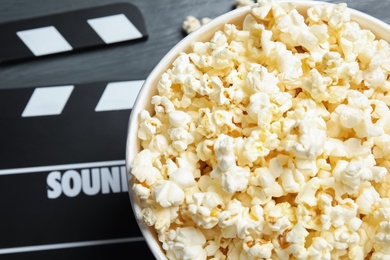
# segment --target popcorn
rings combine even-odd
[[[378,192],[376,191],[374,187],[370,186],[366,187],[364,187],[358,196],[356,200],[356,204],[357,204],[361,213],[366,214],[370,213],[372,205],[380,200],[380,196]]]
[[[390,242],[390,221],[383,221],[379,223],[380,226],[379,231],[374,239],[378,242],[375,246],[376,250],[374,254],[373,255],[373,259],[385,259],[389,257],[390,255],[390,248],[389,250]]]
[[[375,68],[370,68],[364,71],[363,76],[365,84],[366,85],[369,87],[373,87],[373,88],[382,86],[384,85],[386,80],[386,76],[384,72],[381,68],[377,67]]]
[[[317,201],[316,194],[318,190],[321,186],[320,183],[320,179],[316,177],[310,179],[301,189],[298,193],[298,194],[295,201],[299,204],[305,204],[311,207],[315,206],[317,205]]]
[[[227,204],[226,209],[221,212],[218,217],[219,223],[218,221],[219,228],[220,226],[223,237],[228,238],[232,238],[236,237],[243,238],[247,236],[254,231],[260,232],[263,226],[264,220],[263,210],[261,206],[257,205],[254,206],[250,209],[242,205],[240,201],[234,199],[229,203]]]
[[[310,259],[331,259],[331,251],[333,250],[333,246],[329,244],[326,240],[320,237],[317,237],[313,238],[313,241],[309,248],[308,247],[307,253]]]
[[[144,183],[149,186],[155,185],[154,184],[158,181],[163,180],[161,173],[157,168],[153,166],[154,157],[151,151],[147,149],[145,149],[138,154],[137,155],[133,161],[132,166],[132,173],[139,182]]]
[[[285,169],[282,174],[281,176],[282,186],[285,191],[290,193],[294,193],[298,192],[303,184],[299,179],[296,179],[297,175],[300,173],[298,171],[294,171],[290,169]],[[298,174],[296,174],[294,173],[298,173]]]
[[[345,3],[335,5],[319,4],[308,9],[306,14],[299,14],[293,2],[280,2],[271,0],[247,1],[236,0],[237,7],[251,4],[251,10],[241,24],[226,24],[213,34],[209,41],[192,43],[188,51],[180,53],[156,84],[157,92],[151,99],[151,111],[143,110],[138,115],[138,138],[142,148],[131,164],[131,172],[134,182],[131,188],[142,208],[136,217],[154,229],[168,259],[355,259],[386,259],[390,257],[390,107],[390,45],[353,21]],[[182,28],[189,33],[207,22],[188,16]]]
[[[305,242],[306,238],[309,234],[309,233],[306,229],[304,224],[302,221],[298,221],[289,233],[287,233],[286,237],[286,241],[295,244],[303,245]]]
[[[272,251],[274,248],[273,244],[265,241],[260,240],[258,241],[249,236],[244,239],[243,244],[243,249],[246,253],[247,255],[246,257],[250,259],[262,258],[263,259],[268,259],[272,256]]]
[[[219,207],[223,205],[223,199],[218,193],[209,191],[204,193],[196,193],[193,195],[194,203],[189,205],[188,210],[193,214],[192,217],[196,224],[207,229],[211,228],[218,224],[219,221],[218,218],[220,211],[221,211]]]
[[[143,208],[139,215],[137,215],[137,217],[143,220],[146,224],[150,226],[154,226],[157,232],[162,233],[169,228],[171,224],[175,221],[178,216],[177,211],[178,213],[178,206],[168,208],[164,208],[160,206],[157,204],[153,204],[153,207]]]
[[[163,125],[159,119],[152,117],[154,118],[151,117],[148,111],[144,110],[139,115],[140,125],[140,129],[138,132],[138,137],[142,140],[146,140],[150,139],[152,135],[158,133],[158,129]]]
[[[201,27],[201,26],[206,24],[211,21],[211,19],[207,17],[204,17],[200,20],[197,18],[191,15],[190,15],[186,17],[182,24],[182,28],[184,31],[184,32],[188,34],[196,30]]]
[[[176,184],[183,189],[192,187],[196,185],[196,180],[195,182],[193,174],[189,169],[183,168],[178,168],[178,169],[169,174],[169,178],[172,182]]]
[[[190,33],[201,27],[201,23],[196,17],[192,16],[187,16],[182,26],[184,31],[187,33]]]
[[[236,0],[235,2],[237,7],[239,7],[237,8],[241,7],[249,5],[252,5],[256,3],[252,0]]]
[[[178,151],[181,152],[186,150],[189,144],[191,144],[194,140],[194,138],[188,131],[185,127],[172,127],[174,128],[169,128],[167,132],[172,143],[171,145]],[[171,118],[170,121],[172,121]]]
[[[144,200],[148,199],[151,193],[151,191],[146,187],[145,187],[141,184],[135,184],[133,188],[133,190],[137,197],[138,197],[142,200]]]
[[[219,180],[221,184],[222,189],[230,193],[244,190],[247,186],[249,173],[249,169],[241,167],[236,165],[235,158],[233,151],[233,138],[222,133],[217,139],[214,145],[214,149],[218,164],[210,174],[211,177]]]
[[[293,210],[289,204],[285,202],[283,203],[275,204],[274,201],[269,201],[264,208],[266,212],[266,218],[268,225],[268,227],[271,231],[276,232],[279,234],[282,234],[287,230],[292,228],[292,222],[295,221],[295,218]]]
[[[331,218],[332,226],[336,228],[340,227],[349,223],[349,221],[353,221],[355,218],[357,214],[358,207],[354,202],[353,200],[349,199],[345,199],[340,202],[340,204],[330,208],[329,211],[329,215]]]
[[[205,259],[207,254],[203,247],[206,241],[204,236],[201,231],[198,230],[193,227],[184,227],[170,232],[167,243],[163,243],[163,247],[167,252],[167,256],[171,259],[191,259],[198,260]]]
[[[184,193],[182,189],[176,184],[172,182],[166,180],[162,180],[157,182],[155,186],[153,187],[152,194],[156,201],[157,202],[163,207],[168,207],[172,206],[179,205],[184,202]]]

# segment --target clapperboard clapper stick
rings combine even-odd
[[[29,88],[6,89],[0,90],[0,145],[0,204],[4,212],[0,216],[2,234],[7,234],[0,237],[0,260],[6,254],[24,254],[26,259],[36,259],[29,254],[36,251],[78,248],[86,246],[126,243],[130,252],[136,250],[144,240],[132,215],[127,189],[125,162],[125,150],[128,122],[133,104],[144,81],[139,79],[129,81],[99,82],[84,84],[75,84]]]
[[[0,63],[12,62],[36,58],[49,55],[67,53],[94,48],[108,46],[113,44],[131,41],[139,41],[147,38],[147,33],[143,17],[140,11],[135,5],[128,3],[117,3],[107,5],[78,10],[69,11],[50,15],[5,23],[0,25]]]

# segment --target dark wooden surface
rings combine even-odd
[[[181,25],[187,15],[193,15],[200,18],[205,17],[213,18],[234,8],[235,0],[120,0],[124,2],[129,2],[138,6],[144,16],[149,37],[146,41],[133,44],[118,45],[107,47],[103,49],[93,50],[74,54],[48,57],[43,59],[8,65],[0,66],[0,88],[8,88],[31,87],[86,82],[145,79],[150,72],[167,51],[185,36],[181,29]],[[39,16],[54,13],[107,4],[114,2],[111,0],[66,0],[62,1],[54,0],[0,0],[0,23]],[[390,17],[388,13],[390,6],[390,0],[347,0],[348,6],[372,15],[390,24]],[[337,3],[342,1],[327,0],[327,2]]]

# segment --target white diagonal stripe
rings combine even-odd
[[[54,26],[49,26],[27,30],[21,31],[16,32],[17,36],[19,37],[35,56],[39,56],[62,52],[69,51],[73,49],[72,47]]]
[[[137,96],[145,80],[137,80],[135,81],[130,81],[114,82],[107,84],[107,85],[94,111],[105,111],[116,110],[131,109],[133,106]]]
[[[113,15],[104,17],[96,18],[87,20],[88,23],[93,29],[101,38],[106,44],[108,44],[130,40],[135,39],[142,38],[142,34],[139,31],[124,14]]]
[[[0,169],[0,176],[3,175],[20,174],[42,172],[54,171],[72,169],[92,168],[101,167],[106,167],[111,166],[124,165],[125,164],[125,160],[115,160],[111,161],[104,161],[96,162],[80,163],[70,164],[58,165],[40,166],[30,167],[18,168],[4,169]]]
[[[73,90],[74,86],[72,85],[65,86],[45,87],[35,89],[26,106],[22,114],[22,117],[30,117],[39,116],[56,115],[61,114],[64,107],[69,98],[69,97]]]
[[[71,248],[92,246],[123,243],[136,242],[140,242],[145,241],[143,237],[130,237],[128,238],[120,238],[116,239],[98,240],[88,241],[74,242],[64,243],[50,244],[40,245],[28,246],[8,248],[4,248],[0,249],[0,255],[5,254],[19,253],[28,252],[48,250]]]

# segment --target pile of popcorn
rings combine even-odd
[[[241,25],[227,24],[207,42],[194,42],[190,52],[180,54],[169,69],[162,75],[157,86],[158,94],[152,97],[153,113],[144,110],[138,115],[139,125],[138,135],[142,148],[132,162],[131,173],[134,179],[132,189],[140,203],[142,210],[137,217],[154,229],[168,259],[390,259],[390,95],[390,47],[388,42],[376,39],[373,33],[351,20],[347,4],[328,5],[318,4],[310,8],[304,16],[297,12],[294,2],[279,2],[271,0],[261,0],[253,6]]]

